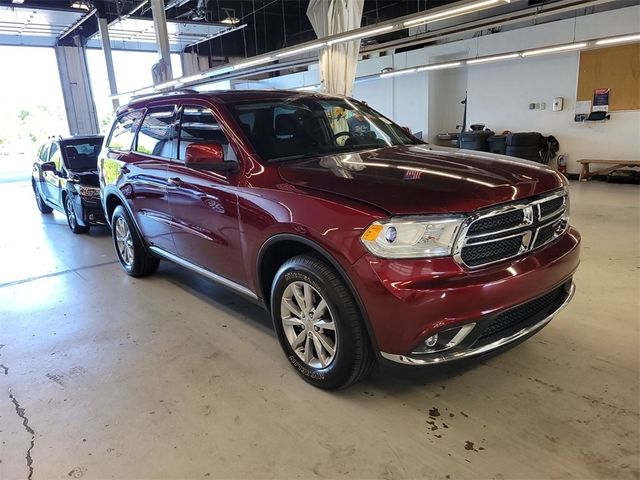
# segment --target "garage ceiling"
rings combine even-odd
[[[120,20],[116,20],[109,25],[109,31],[112,48],[124,50],[156,50],[155,28],[152,20],[143,18],[127,18]],[[169,41],[172,52],[180,53],[188,45],[209,36],[214,35],[228,27],[224,26],[201,23],[168,21],[167,26]],[[89,38],[87,46],[91,48],[101,48],[99,32]]]
[[[36,8],[15,8],[11,6],[0,5],[0,45],[54,46],[58,37],[71,25],[75,24],[86,12],[82,11],[40,9]]]

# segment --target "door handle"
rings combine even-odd
[[[168,179],[168,183],[177,186],[181,186],[185,183],[178,177],[172,177]]]
[[[120,169],[121,173],[125,174],[130,173],[130,169],[128,167],[124,166],[123,165]]]

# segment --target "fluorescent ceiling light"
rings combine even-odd
[[[199,74],[195,74],[193,75],[180,78],[179,81],[181,83],[187,83],[195,81],[202,79],[206,77],[207,76],[201,73]]]
[[[336,38],[327,42],[327,45],[331,45],[361,38],[374,35],[390,30],[395,27],[391,25],[382,27],[372,30],[355,34],[349,35],[342,37]]]
[[[87,5],[82,1],[74,1],[76,2],[72,3],[71,8],[78,9],[86,10],[87,11],[89,10],[89,6]]]
[[[305,86],[296,88],[295,90],[298,91],[310,91],[318,89],[321,86],[319,85],[311,85],[309,86]]]
[[[596,45],[605,45],[621,43],[628,42],[636,41],[640,40],[640,34],[634,34],[628,35],[618,37],[608,38],[596,41]]]
[[[587,42],[581,42],[583,43],[578,43],[554,47],[540,49],[527,51],[523,52],[522,55],[523,57],[532,56],[550,53],[561,52],[579,49],[587,46]]]
[[[220,23],[230,25],[235,25],[239,23],[240,23],[240,19],[236,18],[238,17],[232,17],[230,16],[220,21]]]
[[[380,74],[380,77],[383,78],[401,75],[412,73],[416,72],[416,68],[413,68],[409,69],[394,71]]]
[[[235,69],[241,69],[250,66],[266,63],[273,61],[273,57],[272,56],[268,56],[268,57],[261,58],[241,63],[237,64],[232,67]]]
[[[180,82],[177,80],[172,80],[166,82],[155,85],[154,88],[156,90],[160,90],[172,87],[178,84]]]
[[[23,4],[24,2],[24,0],[12,0],[12,3],[15,4]]]
[[[491,62],[517,58],[521,57],[519,53],[512,53],[514,54],[499,55],[495,56],[483,57],[469,60],[465,63],[469,64],[475,64]]]
[[[293,55],[307,51],[317,49],[325,45],[325,43],[323,42],[318,42],[320,43],[316,43],[302,47],[282,53],[276,54],[276,57],[280,58],[289,56]]]
[[[510,3],[510,0],[485,0],[446,10],[403,22],[405,27],[409,27],[423,24],[429,22],[442,20],[482,10],[493,6],[499,3]]]
[[[457,67],[463,64],[459,61],[457,62],[453,62],[442,64],[430,65],[418,68],[416,72],[421,72],[426,71],[442,69]]]

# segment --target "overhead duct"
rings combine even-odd
[[[319,62],[321,89],[328,93],[343,95],[350,95],[353,87],[360,46],[360,38],[350,41],[326,46],[319,56]],[[318,38],[322,38],[353,30],[360,27],[362,16],[364,0],[311,0],[307,10],[307,15]]]

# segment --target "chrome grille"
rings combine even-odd
[[[547,244],[563,233],[567,227],[567,197],[565,191],[560,191],[520,203],[500,207],[475,214],[465,221],[456,242],[454,257],[459,263],[469,268],[475,268],[512,258]]]

